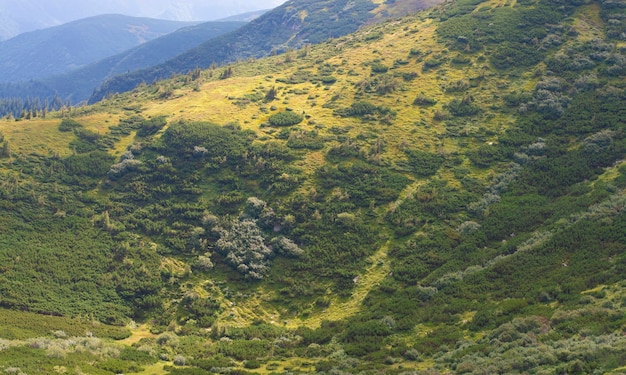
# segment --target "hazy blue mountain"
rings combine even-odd
[[[12,82],[42,78],[67,72],[121,52],[174,31],[190,24],[183,22],[131,17],[119,15],[103,15],[72,22],[64,25],[37,31],[22,34],[14,38],[0,43],[0,82]]]
[[[227,22],[232,21],[245,22],[249,22],[261,16],[271,10],[269,9],[263,9],[265,10],[260,10],[256,11],[248,12],[227,17],[220,19],[217,21]]]
[[[213,0],[110,0],[106,1],[94,0],[65,0],[61,2],[57,1],[37,0],[0,0],[0,40],[5,40],[24,32],[56,26],[75,20],[102,14],[118,13],[139,17],[146,17],[184,21],[210,21],[248,12],[274,8],[286,0],[234,0],[226,2]]]
[[[68,73],[44,79],[40,82],[50,90],[50,96],[54,93],[73,102],[78,102],[87,100],[94,90],[108,77],[156,65],[197,46],[207,40],[239,28],[246,24],[245,22],[216,22],[212,21],[189,27],[183,28],[172,33],[145,43],[131,49]],[[0,88],[0,96],[3,94]]]

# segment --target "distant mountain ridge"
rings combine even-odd
[[[0,82],[14,82],[42,78],[64,73],[89,64],[124,51],[194,23],[131,17],[120,15],[104,15],[88,18],[51,28],[22,34],[14,38],[0,43]]]
[[[234,0],[227,2],[204,1],[198,0],[136,0],[132,1],[120,0],[99,1],[67,0],[61,2],[34,0],[0,0],[0,41],[9,39],[21,33],[56,26],[76,20],[101,14],[114,13],[122,13],[130,16],[155,18],[182,21],[208,21],[220,19],[248,12],[274,8],[285,0],[256,0],[252,2],[245,0]]]
[[[42,84],[49,89],[50,93],[54,93],[73,102],[79,102],[87,100],[93,92],[106,78],[159,64],[197,46],[207,40],[242,27],[247,22],[216,22],[212,21],[181,29],[123,52],[70,72],[41,80]],[[0,87],[0,96],[3,91]]]

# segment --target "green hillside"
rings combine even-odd
[[[370,26],[352,34],[262,59],[195,71],[110,97],[93,106],[65,109],[41,119],[0,121],[0,205],[0,356],[0,370],[7,373],[172,374],[369,373],[400,374],[494,373],[541,374],[618,374],[626,372],[626,214],[626,131],[626,45],[622,37],[626,4],[614,1],[460,0]],[[387,2],[378,11],[398,9]]]
[[[233,32],[207,41],[163,63],[112,77],[95,90],[90,99],[90,103],[95,103],[114,93],[120,93],[132,90],[143,82],[152,82],[169,77],[174,74],[184,74],[197,67],[206,68],[216,64],[220,65],[234,62],[238,60],[264,57],[269,55],[303,47],[308,44],[315,44],[354,32],[361,26],[428,7],[434,4],[439,4],[442,0],[400,0],[388,2],[377,0],[327,0],[321,1],[291,0],[253,20],[247,25]]]

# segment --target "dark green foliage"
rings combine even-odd
[[[110,326],[91,321],[78,318],[72,318],[38,314],[29,312],[1,309],[0,320],[0,336],[5,339],[12,340],[21,340],[46,336],[50,336],[54,331],[63,331],[69,336],[81,336],[88,332],[92,332],[93,336],[103,338],[109,338],[117,340],[125,339],[130,336],[129,330],[124,327]]]
[[[336,82],[337,80],[335,77],[331,76],[321,76],[320,79],[321,82],[326,85],[330,85]]]
[[[462,99],[455,98],[445,106],[450,112],[454,116],[461,117],[478,115],[481,111],[481,108],[473,103],[474,101],[471,96],[467,96]]]
[[[243,154],[245,148],[249,141],[246,135],[235,127],[229,126],[221,126],[213,124],[196,122],[191,123],[185,122],[180,122],[171,125],[163,134],[162,139],[168,150],[180,156],[193,156],[195,147],[201,147],[207,150],[198,155],[203,155],[210,158],[218,158],[225,157],[229,162],[233,162]]]
[[[444,158],[442,155],[413,149],[406,149],[404,151],[408,159],[408,162],[418,176],[423,177],[434,175],[444,162]]]
[[[269,89],[265,95],[264,100],[266,102],[270,102],[277,98],[278,92],[278,91],[274,85],[270,90]]]
[[[469,14],[469,10],[473,8],[477,2],[468,2],[467,8],[460,4],[453,6],[447,11],[446,18],[454,14],[455,16],[445,20],[437,30],[438,34],[447,41],[450,46],[457,49],[472,52],[478,51],[490,45],[496,46],[496,51],[490,55],[491,63],[497,68],[502,69],[531,66],[542,60],[545,56],[547,48],[555,47],[552,43],[560,37],[554,34],[549,34],[551,26],[567,16],[572,9],[565,6],[560,9],[558,4],[543,2],[536,6],[527,3],[516,9],[500,7],[480,12]],[[542,43],[542,48],[537,48],[536,42]]]
[[[139,129],[136,135],[144,137],[155,134],[165,126],[167,122],[165,116],[160,116],[147,120],[143,120]]]
[[[235,340],[231,341],[227,341],[219,342],[217,346],[218,352],[226,356],[232,357],[240,361],[250,360],[253,361],[264,356],[268,353],[270,342],[265,340]]]
[[[103,151],[95,151],[84,154],[79,154],[70,156],[63,161],[68,171],[73,175],[82,175],[96,178],[105,176],[107,172],[115,161],[114,157]]]
[[[96,367],[111,373],[118,373],[137,372],[142,371],[144,369],[130,362],[124,360],[116,359],[109,359],[104,361],[97,364]]]
[[[81,124],[76,121],[72,119],[63,119],[58,127],[59,131],[64,132],[71,132],[83,127]]]
[[[413,103],[414,105],[425,106],[431,106],[436,104],[438,102],[434,99],[426,96],[422,94],[416,97]]]
[[[371,68],[373,73],[386,73],[389,69],[388,67],[379,62],[375,62],[371,64]]]
[[[383,338],[390,335],[392,333],[392,329],[388,325],[381,321],[368,321],[364,322],[351,322],[346,328],[345,334],[342,339],[347,343],[345,347],[348,354],[358,356],[362,356],[379,350],[383,342]]]
[[[314,132],[302,132],[292,133],[287,142],[287,147],[294,149],[300,149],[319,150],[324,148],[325,144],[324,139],[318,136],[317,132],[313,131]]]
[[[389,108],[385,106],[378,106],[374,104],[364,101],[360,101],[351,104],[350,107],[335,110],[333,114],[343,117],[357,117],[361,118],[365,120],[374,119],[378,119],[388,117],[394,118],[395,112]]]
[[[296,113],[292,111],[283,111],[285,112],[280,112],[270,116],[269,121],[271,125],[276,126],[282,127],[295,125],[303,121],[304,117],[300,114]]]
[[[202,359],[193,359],[190,361],[190,365],[197,367],[204,370],[209,371],[213,368],[220,368],[233,367],[234,363],[233,363],[232,359],[225,357],[221,354],[217,354],[210,358]]]
[[[146,289],[142,285],[154,285],[158,280],[140,272],[136,273],[120,270],[120,278],[102,278],[102,274],[118,271],[112,255],[112,239],[107,234],[92,226],[87,220],[76,217],[57,219],[40,219],[33,225],[11,221],[15,229],[14,235],[3,237],[2,247],[9,250],[0,255],[6,262],[20,254],[22,260],[14,267],[10,274],[4,273],[0,275],[2,294],[0,302],[3,306],[71,316],[91,314],[104,322],[118,324],[123,323],[126,316],[131,315],[130,305],[135,303],[134,296],[140,297],[143,293],[155,289]],[[38,286],[23,290],[22,283],[33,278],[43,281]],[[122,266],[121,268],[134,268],[137,272],[142,265],[137,263],[134,267]],[[36,251],[23,252],[23,248],[36,249]],[[25,233],[29,233],[27,242],[22,239]],[[41,243],[47,246],[37,246]]]
[[[438,67],[444,63],[444,62],[441,56],[436,56],[438,57],[430,57],[424,60],[422,68],[422,72],[426,72],[437,67]]]
[[[2,148],[0,151],[0,155],[3,157],[10,157],[11,155],[11,150],[10,143],[8,140],[4,140],[4,141],[2,144]]]
[[[90,130],[79,127],[74,130],[74,132],[76,135],[76,139],[70,142],[70,147],[74,149],[78,153],[86,153],[91,152],[97,150],[100,146],[98,142],[101,138],[100,134]]]
[[[233,74],[233,70],[232,67],[228,66],[230,67],[225,68],[219,76],[219,79],[223,80],[226,79],[230,78]]]
[[[48,112],[60,110],[64,105],[69,107],[69,103],[66,103],[51,89],[42,83],[32,82],[15,84],[11,83],[4,83],[0,84],[0,117],[11,116],[18,119],[24,112],[35,114],[37,116],[45,118]]]
[[[253,360],[246,360],[244,363],[244,368],[249,369],[257,369],[261,367],[261,363],[257,360]]]
[[[535,46],[523,44],[502,44],[491,57],[491,62],[496,68],[503,69],[514,67],[525,67],[534,65],[541,61],[542,57],[541,52],[537,50]]]
[[[551,209],[549,200],[544,197],[528,194],[521,197],[505,197],[499,202],[489,207],[488,215],[482,223],[482,229],[487,237],[492,240],[498,240],[522,231],[531,231],[544,222],[550,216]]]
[[[397,90],[400,86],[400,81],[390,74],[380,74],[370,79],[366,79],[356,84],[359,93],[375,93],[379,95],[383,95],[390,94]]]
[[[168,371],[167,373],[171,375],[209,375],[212,373],[208,370],[204,370],[199,368],[178,368],[170,366],[164,366],[164,369]]]
[[[444,327],[431,331],[424,337],[419,339],[415,345],[415,348],[421,353],[432,355],[438,351],[444,346],[447,348],[456,346],[457,341],[461,340],[464,335],[452,326],[444,326]]]
[[[346,190],[352,202],[359,206],[368,206],[373,202],[377,204],[393,201],[408,183],[408,179],[400,174],[357,160],[352,163],[341,163],[336,167],[326,166],[317,171],[317,175],[320,180],[321,187],[325,189],[330,190],[336,186]]]
[[[481,168],[485,168],[491,166],[497,162],[504,162],[509,160],[512,156],[512,152],[511,148],[505,146],[500,144],[483,144],[476,150],[468,153],[468,156],[474,165]]]

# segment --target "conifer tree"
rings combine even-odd
[[[1,151],[1,155],[4,157],[9,157],[11,156],[11,152],[10,145],[8,140],[5,140]]]

